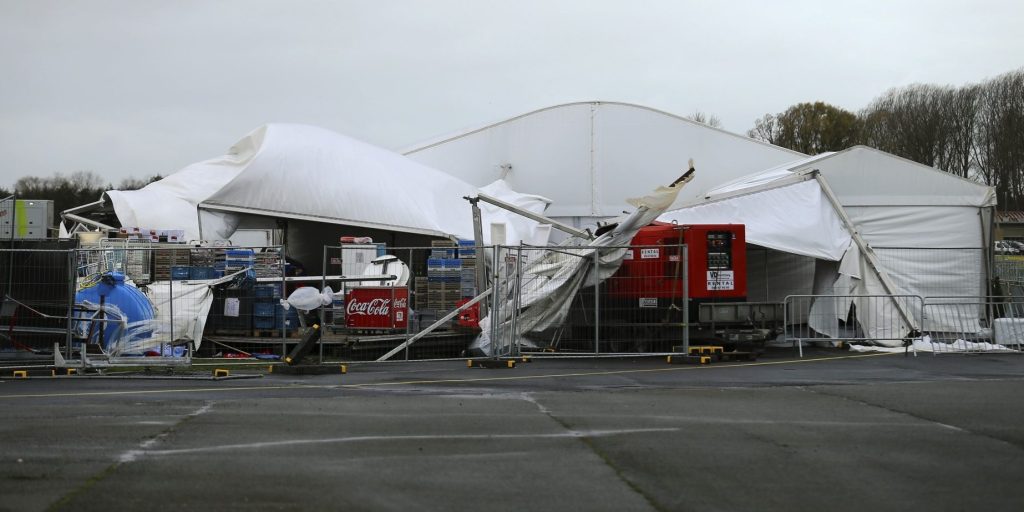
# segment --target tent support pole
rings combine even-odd
[[[63,213],[61,218],[77,222],[83,225],[100,229],[110,231],[118,231],[118,229],[108,225],[70,213]]]
[[[817,169],[812,173],[830,203],[861,252],[864,256],[872,270],[881,283],[887,294],[894,296],[897,290],[887,273],[881,267],[873,250],[860,234],[847,214],[844,208],[825,179]],[[908,310],[907,306],[893,297],[893,301],[903,319],[913,332],[921,332],[913,314]]]
[[[585,240],[592,240],[596,237],[588,231],[580,230],[568,225],[511,204],[483,193],[479,193],[474,199],[480,200],[535,221],[542,224],[549,224],[555,229],[560,230],[573,236],[579,237]],[[468,196],[467,199],[473,201]]]
[[[482,214],[478,204],[478,199],[471,198],[469,199],[472,209],[472,214],[474,238],[474,254],[476,264],[475,275],[475,279],[478,293],[482,292],[487,288],[486,271],[487,266],[485,257],[482,222]],[[488,309],[486,301],[479,303],[479,318],[487,316]],[[496,268],[491,271],[497,272]]]

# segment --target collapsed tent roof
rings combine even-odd
[[[679,196],[676,205],[699,199],[698,193],[747,174],[753,170],[790,162],[805,155],[647,107],[615,102],[582,102],[550,107],[457,135],[419,145],[403,152],[414,160],[446,171],[470,183],[481,185],[501,177],[514,188],[533,191],[554,200],[546,215],[554,217],[603,218],[619,216],[628,206],[625,198],[644,195],[654,187],[678,177],[691,157],[700,171],[691,186]]]
[[[250,133],[233,146],[225,156],[194,164],[138,191],[111,191],[107,193],[123,226],[186,229],[186,239],[225,238],[238,226],[238,214],[253,214],[271,217],[297,219],[428,235],[472,238],[473,232],[469,204],[462,198],[479,193],[476,186],[400,155],[322,128],[296,124],[268,124]],[[539,213],[551,202],[544,197],[515,193],[503,183],[490,185],[489,191],[505,200]],[[494,220],[523,223],[491,209],[483,208]]]

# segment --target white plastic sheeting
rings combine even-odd
[[[986,342],[977,342],[959,339],[949,343],[935,342],[928,335],[912,340],[910,345],[905,347],[901,344],[897,347],[859,345],[851,344],[848,348],[854,352],[872,352],[895,353],[909,352],[948,353],[983,352],[1018,352],[1004,345]]]
[[[149,324],[153,336],[141,337],[122,337],[112,348],[112,356],[129,354],[138,355],[153,351],[162,352],[161,345],[183,340],[190,340],[195,350],[199,348],[208,313],[213,303],[212,281],[187,282],[183,281],[157,281],[147,285],[147,295],[154,308],[154,318],[142,322]]]

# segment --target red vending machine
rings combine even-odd
[[[408,324],[408,299],[409,291],[407,287],[357,287],[349,290],[346,296],[345,313],[346,327],[356,329],[383,330],[405,330]]]

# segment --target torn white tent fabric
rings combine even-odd
[[[575,236],[562,243],[559,251],[545,251],[542,256],[529,262],[522,270],[522,279],[517,283],[513,278],[498,282],[497,295],[498,307],[480,321],[481,333],[469,347],[491,356],[497,347],[510,347],[513,341],[512,322],[515,318],[515,331],[522,334],[537,332],[559,325],[565,318],[573,298],[582,286],[592,286],[608,278],[617,271],[627,250],[619,246],[628,245],[639,230],[650,223],[673,203],[679,192],[692,178],[692,174],[687,179],[669,187],[660,187],[650,194],[640,198],[630,199],[629,203],[638,209],[624,218],[610,231],[585,244]],[[516,303],[514,294],[521,293],[523,281],[533,283],[528,293],[522,293]],[[492,323],[497,323],[497,340],[492,340]]]

